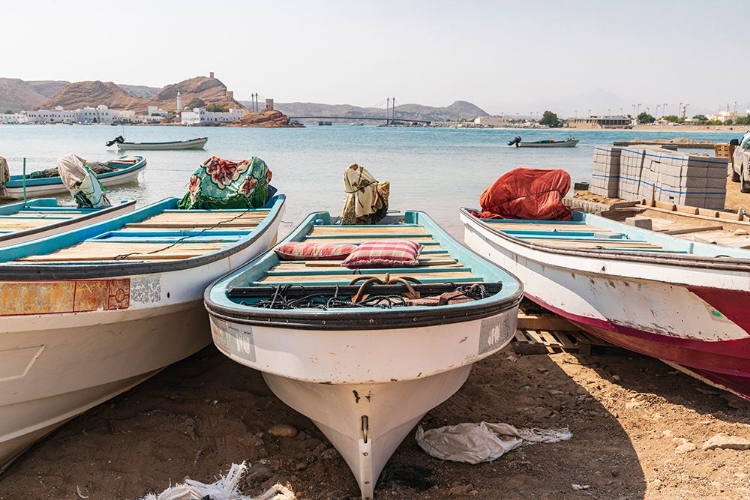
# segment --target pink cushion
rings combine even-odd
[[[418,265],[418,258],[423,247],[418,242],[407,240],[379,240],[377,241],[368,241],[361,244],[342,262],[342,266],[353,268],[396,267],[412,267]]]
[[[348,256],[358,246],[353,244],[321,243],[306,241],[302,242],[289,242],[278,245],[274,250],[281,260],[331,260],[342,259]]]

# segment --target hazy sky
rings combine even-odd
[[[249,100],[252,92],[283,102],[310,102],[372,106],[394,96],[399,104],[414,103],[444,107],[459,99],[472,102],[492,114],[515,111],[513,104],[545,99],[558,100],[602,88],[629,102],[691,102],[693,107],[717,107],[720,103],[750,100],[750,29],[750,1],[664,0],[593,1],[561,0],[486,1],[410,0],[249,1],[133,0],[113,2],[39,0],[2,3],[0,77],[34,80],[101,81],[159,87],[213,71],[239,100]]]

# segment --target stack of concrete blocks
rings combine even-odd
[[[620,171],[619,198],[627,200],[634,200],[641,199],[639,195],[645,152],[644,148],[631,147],[621,148],[620,161]]]
[[[596,146],[594,149],[594,162],[591,182],[589,186],[589,191],[595,194],[609,198],[619,198],[620,170],[620,162],[621,148],[614,146],[608,146]]]
[[[728,163],[727,158],[685,154],[661,148],[645,147],[639,149],[642,154],[642,164],[636,199],[654,200],[681,205],[719,210],[724,208],[726,195],[726,175]],[[621,198],[623,189],[621,184]]]

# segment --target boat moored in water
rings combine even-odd
[[[107,141],[106,146],[116,145],[119,151],[142,150],[190,150],[203,149],[208,139],[207,137],[201,137],[185,140],[154,142],[129,142],[124,140],[123,136],[119,136],[112,141]]]
[[[0,192],[10,198],[19,199],[48,196],[57,194],[68,193],[69,189],[65,184],[56,168],[29,173],[25,175],[21,174],[10,175],[4,186],[0,186]],[[145,170],[148,161],[142,156],[116,158],[105,162],[85,162],[87,166],[95,173],[97,179],[102,186],[107,187],[122,185],[136,181],[140,173]]]

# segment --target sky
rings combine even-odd
[[[529,106],[540,101],[564,102],[596,91],[610,93],[623,101],[605,105],[628,108],[638,103],[640,111],[667,103],[676,111],[679,102],[711,110],[739,102],[742,108],[750,101],[750,66],[746,52],[750,50],[750,0],[568,0],[562,1],[450,0],[245,0],[162,0],[117,2],[37,0],[24,2],[4,2],[0,8],[4,46],[0,60],[0,77],[28,80],[111,81],[115,83],[159,87],[213,72],[239,100],[250,100],[251,93],[280,102],[306,102],[383,107],[386,98],[395,98],[397,103],[447,106],[458,100],[469,101],[491,114],[526,113]],[[587,107],[579,101],[577,115]]]

